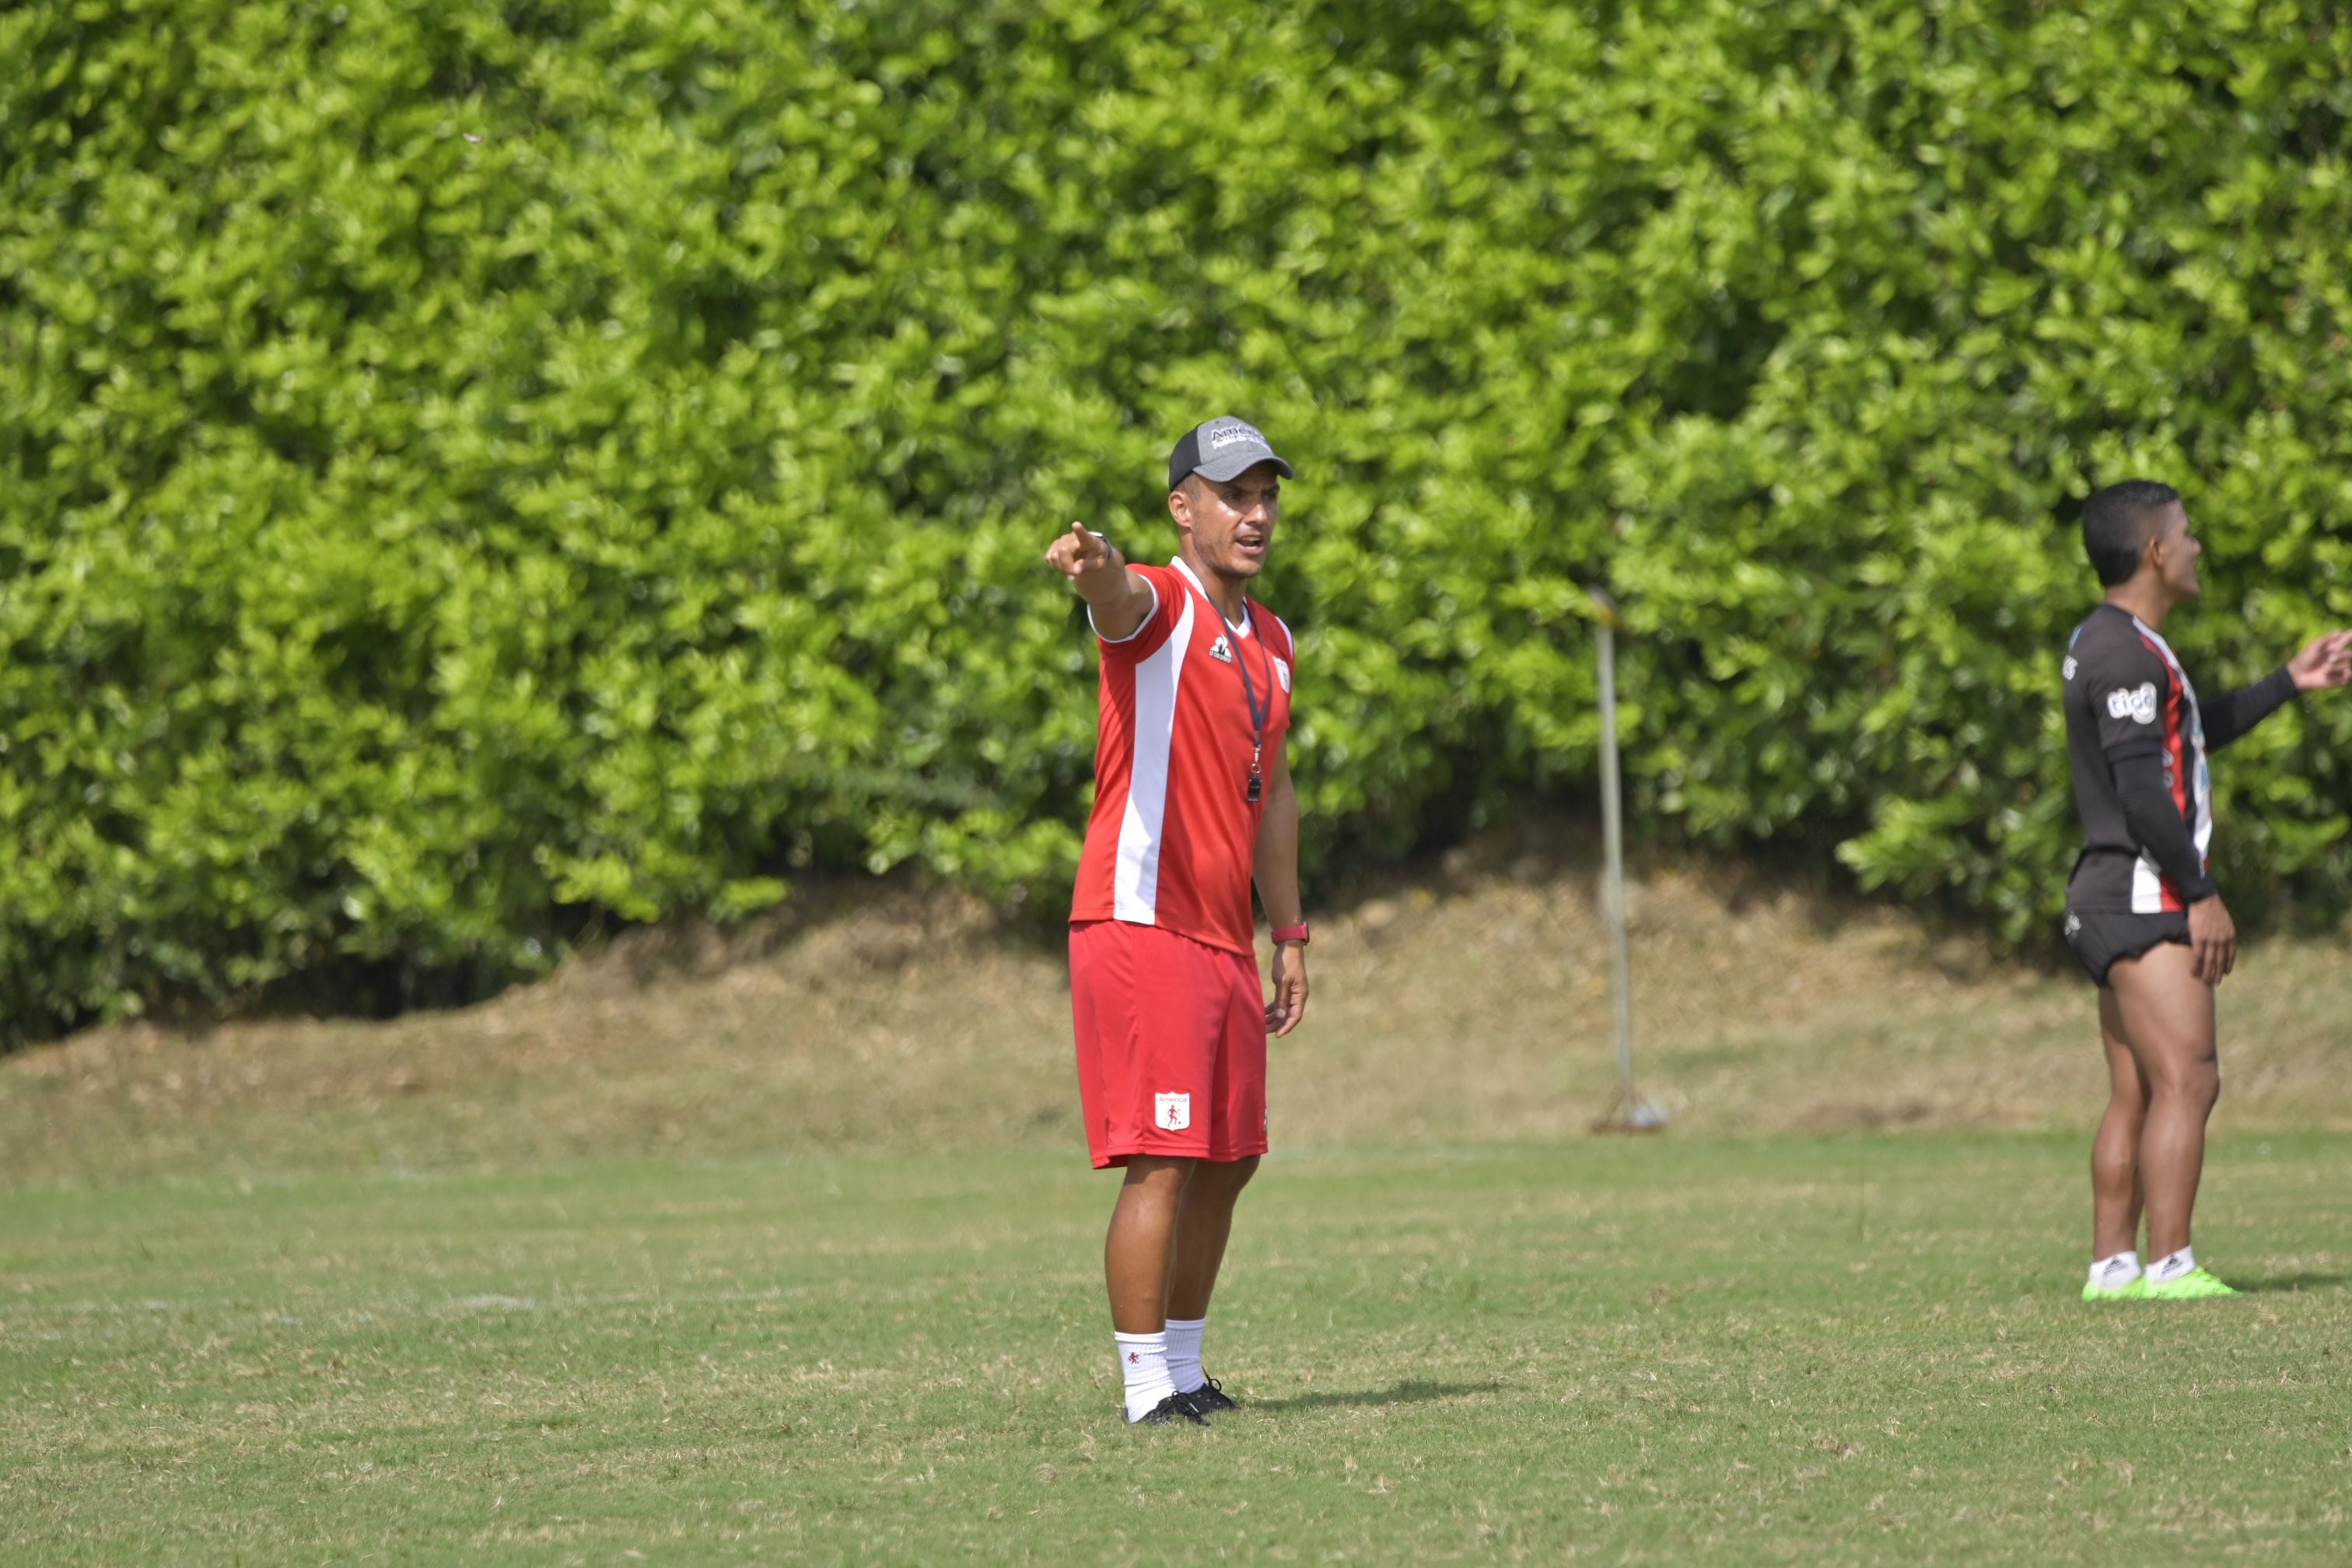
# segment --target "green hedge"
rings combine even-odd
[[[1842,858],[1864,882],[1960,902],[2023,937],[2052,911],[2072,846],[2053,689],[2062,637],[2091,595],[2072,520],[2088,486],[2137,473],[2181,485],[2210,545],[2210,600],[2179,638],[2209,684],[2250,677],[2351,606],[2349,23],[2329,8],[2209,0],[2162,21],[2135,5],[1940,4],[1098,4],[1092,0],[34,0],[0,16],[0,1028],[20,1037],[162,1000],[238,994],[289,975],[480,988],[543,965],[583,917],[760,908],[801,868],[919,864],[999,896],[1063,897],[1089,781],[1093,692],[1078,608],[1037,557],[1067,518],[1093,519],[1139,555],[1173,548],[1153,476],[1173,433],[1210,411],[1254,416],[1301,463],[1267,596],[1303,633],[1297,763],[1318,867],[1378,858],[1530,800],[1589,793],[1595,736],[1584,583],[1608,584],[1629,607],[1627,752],[1637,809],[1658,829]],[[2352,904],[2352,701],[2279,721],[2226,758],[2221,880],[2241,904],[2336,917]]]

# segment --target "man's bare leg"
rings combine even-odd
[[[1105,1268],[1124,1389],[1123,1405],[1128,1421],[1199,1420],[1198,1412],[1172,1406],[1176,1393],[1168,1363],[1165,1309],[1183,1192],[1197,1162],[1193,1159],[1137,1154],[1129,1161],[1106,1239]]]
[[[2095,1241],[2092,1257],[2095,1262],[2135,1251],[2143,1201],[2138,1159],[2142,1131],[2148,1107],[2149,1086],[2124,1035],[2115,992],[2103,986],[2100,992],[2100,1016],[2104,1049],[2111,1081],[2110,1098],[2095,1138],[2092,1156]]]
[[[1167,1338],[1170,1375],[1179,1393],[1200,1394],[1209,1411],[1233,1408],[1233,1401],[1209,1381],[1201,1363],[1206,1316],[1229,1237],[1234,1204],[1259,1164],[1256,1155],[1232,1162],[1202,1162],[1196,1168],[1182,1199],[1169,1300]]]
[[[1181,1213],[1188,1183],[1198,1162],[1191,1158],[1138,1155],[1129,1160],[1106,1239],[1105,1255],[1106,1275],[1115,1331],[1129,1335],[1163,1331]]]
[[[2121,1034],[2148,1087],[2147,1106],[2138,1142],[2138,1166],[2147,1220],[2149,1258],[2158,1260],[2190,1245],[2191,1215],[2201,1174],[2206,1123],[2219,1093],[2213,987],[2194,973],[2190,948],[2168,942],[2136,959],[2118,961],[2108,973]]]
[[[1167,1317],[1194,1321],[1205,1317],[1228,1240],[1235,1202],[1259,1165],[1257,1155],[1233,1162],[1200,1162],[1183,1191],[1177,1226],[1174,1259],[1167,1301]]]

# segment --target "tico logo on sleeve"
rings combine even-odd
[[[2157,694],[2153,683],[2144,683],[2136,689],[2117,689],[2109,693],[2105,700],[2110,716],[2119,719],[2128,716],[2140,724],[2152,724],[2157,713]]]
[[[1155,1125],[1162,1131],[1187,1131],[1190,1123],[1190,1093],[1155,1093]]]

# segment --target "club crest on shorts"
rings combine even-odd
[[[2105,704],[2111,717],[2120,719],[2128,716],[2140,724],[2152,724],[2157,713],[2157,694],[2153,682],[2145,682],[2135,689],[2119,689],[2107,694]]]
[[[1213,641],[1209,649],[1210,656],[1216,660],[1229,664],[1233,663],[1234,656],[1226,637],[1221,634]]]
[[[1190,1124],[1190,1093],[1155,1093],[1155,1126],[1163,1131],[1186,1131]]]
[[[1276,679],[1282,690],[1286,694],[1291,690],[1291,670],[1289,662],[1276,656],[1271,659]]]

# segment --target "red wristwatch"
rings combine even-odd
[[[1290,942],[1304,945],[1309,942],[1309,927],[1305,921],[1293,925],[1275,928],[1273,931],[1273,941],[1277,946]]]

